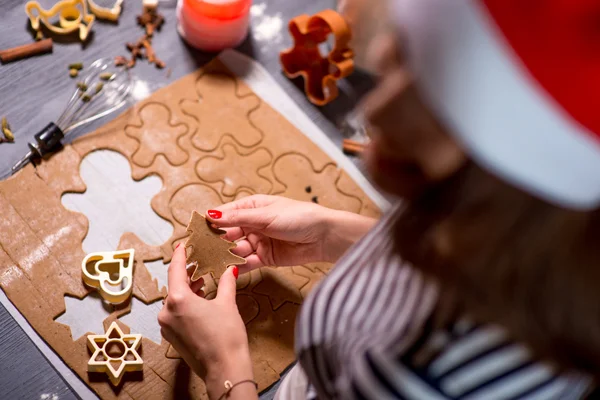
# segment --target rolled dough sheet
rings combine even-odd
[[[329,157],[330,161],[318,161],[301,153],[270,154],[269,165],[274,165],[272,169],[267,168],[253,176],[257,183],[247,186],[245,180],[240,177],[239,182],[216,181],[209,182],[222,200],[227,201],[257,192],[261,192],[301,197],[299,191],[290,184],[304,174],[301,170],[295,171],[296,167],[307,168],[307,173],[315,175],[315,191],[319,182],[330,180],[331,185],[323,188],[324,194],[317,200],[323,204],[373,215],[387,207],[387,203],[369,184],[359,171],[285,93],[267,71],[251,59],[229,49],[220,55],[220,60],[248,86],[238,88],[237,96],[244,101],[251,101],[252,91],[294,125]],[[276,302],[266,296],[252,300],[253,296],[263,291],[264,282],[262,270],[249,275],[238,284],[238,302],[248,323],[265,324],[273,320],[262,321],[257,310],[271,306],[278,309],[280,314],[292,318],[306,290],[308,278],[303,276],[322,275],[327,267],[320,268],[305,266],[302,274],[295,274],[288,269],[289,281],[282,275],[269,271],[269,280],[291,286],[290,291],[283,293]],[[4,292],[0,290],[0,300],[28,335],[82,398],[97,398],[96,394],[66,365],[36,332],[6,296]],[[157,149],[143,147],[143,139],[140,135],[135,152],[126,155],[138,165],[133,178],[139,178],[151,171],[153,166],[164,165],[162,172],[178,165],[184,165],[187,161],[179,158],[179,152],[170,151],[167,145]],[[242,143],[250,137],[237,138],[232,133],[231,140],[223,142],[221,136],[215,148],[207,149],[202,146],[212,147],[214,143],[206,142],[203,135],[200,142],[191,144],[196,148],[207,152],[207,156],[200,160],[211,169],[225,158],[225,147],[229,145],[235,149],[238,158],[243,159],[253,156],[258,144]],[[145,247],[138,239],[123,235],[121,246],[140,246],[140,251],[135,253],[147,254],[146,260],[155,259],[160,252],[165,261],[169,261],[173,246],[186,236],[177,237],[159,249]],[[57,156],[62,164],[77,168],[82,156],[97,148],[87,137],[83,137],[82,143],[73,145],[77,152],[66,151]],[[285,349],[287,356],[269,363],[261,359],[255,367],[265,384],[273,380],[272,371],[279,373],[289,362],[289,349]],[[137,382],[128,390],[115,394],[103,389],[102,397],[136,398],[143,397],[143,382]],[[81,182],[74,180],[46,180],[49,190],[62,193],[64,188],[83,190]],[[80,248],[71,252],[64,248],[64,258],[56,262],[75,266],[83,253]],[[71,278],[72,289],[64,289],[82,297],[86,294],[78,285],[76,272]],[[136,132],[136,123],[127,125],[127,136],[135,139],[136,135],[148,134],[144,130]],[[137,296],[150,302],[160,297],[161,293],[155,291]],[[145,341],[146,350],[165,351],[165,343],[158,347]],[[37,176],[30,179],[44,178],[44,168],[39,168]],[[332,186],[338,190],[340,195],[326,193]],[[101,142],[102,128],[93,134]],[[173,224],[177,225],[177,214],[173,211],[174,217],[169,218]],[[195,169],[199,177],[203,174],[198,162]],[[2,277],[5,281],[12,277],[5,271]],[[86,222],[78,218],[78,222],[83,230]],[[260,342],[260,337],[250,337],[251,342]],[[190,129],[181,136],[192,137]],[[144,284],[146,277],[135,277]],[[142,107],[152,103],[153,95]],[[307,197],[312,189],[305,187]],[[163,364],[156,360],[156,368]],[[111,324],[109,318],[104,325]],[[88,361],[82,356],[82,362]]]

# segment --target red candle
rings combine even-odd
[[[178,29],[182,37],[193,47],[206,51],[218,51],[228,48],[235,47],[241,43],[247,35],[249,26],[249,12],[252,0],[179,0],[177,5]]]

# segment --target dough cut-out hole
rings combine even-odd
[[[112,339],[114,340],[110,340],[106,343],[104,348],[106,353],[109,358],[114,359],[118,359],[122,357],[125,353],[126,349],[122,342],[118,340]]]
[[[144,262],[144,264],[151,275],[153,279],[157,279],[158,290],[162,290],[162,288],[166,288],[168,284],[167,275],[168,277],[168,270],[169,264],[165,264],[162,259],[156,261],[148,262]]]
[[[64,296],[65,302],[65,312],[54,319],[57,322],[69,326],[74,342],[87,333],[102,334],[105,332],[103,322],[110,314],[113,310],[113,306],[104,300],[97,291],[93,291],[82,299],[69,296]]]
[[[153,246],[159,246],[165,243],[173,233],[173,226],[155,213],[150,204],[151,200],[162,188],[162,180],[156,176],[151,176],[137,182],[132,179],[130,165],[127,159],[117,152],[108,150],[97,150],[84,157],[80,166],[80,174],[88,189],[83,194],[71,193],[64,194],[62,198],[63,205],[67,208],[84,214],[89,219],[89,230],[83,242],[83,250],[87,253],[102,251],[112,251],[117,249],[121,236],[126,232],[131,232],[138,236],[144,243]]]
[[[162,308],[162,299],[149,304],[146,304],[134,297],[131,299],[131,311],[127,314],[119,318],[119,320],[128,326],[132,332],[138,333],[151,340],[157,344],[161,345],[162,337],[160,331],[160,326],[158,323],[158,314]]]

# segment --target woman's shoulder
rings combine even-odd
[[[440,304],[437,286],[411,265],[404,263],[393,250],[393,241],[390,231],[395,217],[392,209],[368,235],[355,245],[305,301],[296,327],[296,347],[302,366],[321,398],[392,398],[396,395],[400,398],[511,398],[516,397],[549,398],[580,398],[591,384],[591,380],[579,375],[561,375],[553,367],[535,359],[526,347],[512,341],[502,328],[489,325],[477,325],[464,318],[457,318],[441,328],[434,324],[434,317]]]

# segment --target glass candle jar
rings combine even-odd
[[[178,31],[187,43],[193,47],[204,51],[215,52],[228,48],[236,47],[246,38],[249,28],[249,13],[252,0],[178,0],[177,9]]]

